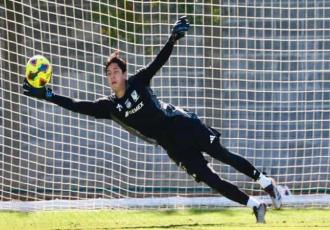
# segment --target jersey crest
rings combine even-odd
[[[131,94],[132,99],[136,102],[139,98],[139,95],[136,91],[135,89]]]
[[[132,103],[131,102],[128,98],[125,102],[126,108],[129,109],[132,107]]]

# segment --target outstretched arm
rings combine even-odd
[[[108,106],[109,100],[106,98],[101,98],[95,101],[85,101],[72,99],[67,97],[54,94],[50,88],[43,87],[41,88],[33,88],[25,79],[23,86],[24,90],[24,94],[30,96],[49,101],[54,103],[62,107],[71,111],[87,115],[92,116],[96,118],[105,118],[110,119],[111,117],[110,110]]]
[[[135,75],[137,79],[141,80],[144,84],[149,84],[151,79],[162,66],[166,63],[170,56],[172,52],[174,46],[177,40],[183,37],[184,37],[185,32],[188,31],[190,25],[188,22],[186,17],[184,16],[185,17],[180,17],[180,18],[175,24],[173,27],[171,35],[164,47],[163,47],[154,60],[145,67],[139,70],[137,74]]]
[[[108,99],[106,98],[101,98],[97,100],[93,101],[87,101],[74,99],[54,94],[48,101],[50,101],[62,107],[71,111],[87,115],[92,116],[96,118],[102,118],[111,119],[110,109],[108,107],[107,109]]]

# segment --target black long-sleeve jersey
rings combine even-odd
[[[95,101],[81,101],[58,95],[54,95],[50,101],[60,106],[72,111],[88,115],[101,119],[111,119],[115,121],[131,132],[151,143],[156,143],[160,144],[164,143],[168,130],[173,126],[173,122],[176,116],[196,116],[193,114],[185,111],[170,104],[165,103],[158,99],[150,87],[150,81],[156,73],[165,63],[171,54],[175,41],[171,36],[170,38],[154,60],[144,68],[140,69],[137,73],[129,78],[126,83],[126,91],[124,97],[117,98],[114,94],[106,97],[101,98]]]

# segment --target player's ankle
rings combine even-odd
[[[257,181],[261,186],[263,189],[270,185],[272,182],[272,181],[268,176],[267,178],[264,174],[260,173],[260,175],[258,179],[257,180]]]
[[[252,208],[256,207],[259,207],[261,203],[255,198],[251,196],[250,196],[248,201],[247,203],[247,207],[254,209]]]

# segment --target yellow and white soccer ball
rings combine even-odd
[[[36,55],[32,57],[31,57],[26,65],[25,71],[25,75],[28,82],[32,87],[39,88],[43,87],[48,83],[50,82],[52,74],[52,67],[48,59],[45,57],[41,55]]]

